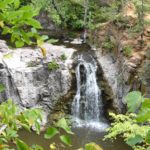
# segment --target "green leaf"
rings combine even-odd
[[[26,23],[27,24],[32,26],[37,29],[41,29],[42,28],[40,23],[36,20],[32,18],[31,18],[27,20]]]
[[[10,128],[7,128],[6,130],[7,136],[11,138],[15,138],[18,137],[17,131],[14,130]]]
[[[68,134],[73,134],[73,133],[67,123],[67,122],[65,118],[60,119],[57,123],[57,127],[64,129]]]
[[[18,41],[16,41],[15,44],[17,48],[22,47],[24,46],[24,42],[20,40]]]
[[[145,98],[143,103],[142,104],[142,105],[139,112],[137,116],[137,121],[140,122],[144,122],[150,119],[150,99],[146,98]]]
[[[132,91],[134,92],[130,92],[125,98],[126,102],[127,102],[128,112],[134,112],[138,109],[141,104],[143,100],[143,98],[140,92],[138,91]]]
[[[30,127],[30,126],[24,123],[20,123],[21,126],[26,130],[30,132],[31,132]]]
[[[44,41],[48,39],[50,38],[46,35],[44,35],[40,38]]]
[[[14,1],[15,9],[17,9],[20,5],[20,0],[16,0]]]
[[[37,121],[35,121],[35,129],[37,134],[40,134],[40,123]]]
[[[35,28],[31,28],[31,32],[35,34],[37,34],[37,30]]]
[[[2,34],[5,35],[5,34],[12,33],[12,29],[6,26],[4,26],[3,29]]]
[[[95,143],[89,143],[85,145],[85,150],[102,150],[102,148],[98,145]]]
[[[48,43],[52,44],[58,42],[58,39],[51,39],[47,41]]]
[[[30,149],[26,143],[25,143],[21,140],[17,139],[16,141],[17,149],[20,150],[30,150]]]
[[[135,136],[131,138],[127,138],[129,139],[125,142],[132,147],[138,143],[140,143],[144,140],[143,139],[140,135],[135,135]]]
[[[146,136],[146,141],[149,145],[150,144],[150,129]]]
[[[4,85],[0,83],[0,93],[4,91],[5,91],[5,86]]]
[[[67,135],[61,135],[60,138],[60,140],[64,143],[69,146],[71,146],[71,138]]]
[[[56,128],[52,127],[49,127],[44,135],[45,140],[46,139],[50,139],[55,136],[55,135],[59,133],[59,132]]]

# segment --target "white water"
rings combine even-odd
[[[103,123],[103,115],[102,117],[103,108],[101,95],[101,91],[98,86],[97,83],[96,76],[97,66],[95,61],[93,59],[92,62],[88,62],[83,59],[83,57],[80,57],[78,60],[78,64],[76,68],[76,73],[77,87],[77,91],[74,99],[72,105],[72,112],[73,116],[75,119],[75,121],[79,127],[82,126],[90,126],[93,128],[97,128],[103,130],[109,126],[105,123]]]

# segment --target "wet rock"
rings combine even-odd
[[[0,93],[0,97],[1,101],[11,98],[15,102],[21,106],[28,108],[33,107],[37,107],[41,106],[47,113],[51,111],[62,96],[63,96],[69,91],[71,87],[72,77],[70,69],[72,65],[72,56],[75,50],[71,48],[67,48],[64,46],[56,46],[46,43],[42,46],[47,50],[47,57],[43,58],[40,48],[28,48],[30,47],[14,49],[16,50],[9,49],[4,41],[0,41],[0,46],[0,50],[2,49],[1,53],[0,62],[0,83],[4,84],[6,90],[2,93]],[[54,59],[59,66],[59,69],[48,70],[48,63],[52,61]],[[12,53],[12,57],[8,58],[4,57],[5,51],[9,51],[9,53]],[[61,55],[65,54],[67,60],[61,60]]]

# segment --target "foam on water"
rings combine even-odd
[[[101,90],[98,85],[97,82],[96,76],[97,66],[95,61],[92,57],[92,61],[91,62],[84,60],[84,59],[81,55],[78,59],[78,64],[76,68],[76,73],[77,87],[77,91],[72,104],[72,113],[74,118],[75,126],[82,127],[84,126],[88,128],[92,128],[100,131],[104,131],[108,126],[109,125],[102,120],[104,120],[103,113],[103,107],[101,94]]]

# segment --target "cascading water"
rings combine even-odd
[[[93,58],[91,62],[84,60],[82,56],[81,55],[79,59],[78,57],[78,64],[76,68],[76,73],[77,87],[77,91],[74,99],[72,105],[72,113],[75,118],[76,122],[80,123],[80,120],[83,120],[87,123],[85,124],[93,123],[97,122],[98,123],[102,122],[103,117],[102,114],[103,109],[101,95],[101,91],[98,86],[97,84],[96,75],[97,67],[96,63]]]

